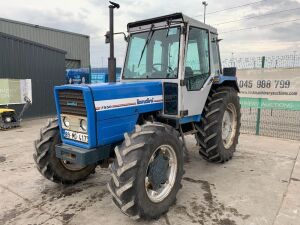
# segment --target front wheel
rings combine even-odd
[[[56,157],[55,149],[55,145],[60,144],[61,141],[57,119],[50,119],[47,125],[40,130],[40,138],[35,141],[35,152],[33,156],[38,170],[44,177],[52,181],[57,183],[68,184],[72,184],[78,182],[87,178],[90,174],[94,172],[96,165],[82,166],[68,162],[69,161],[62,160]]]
[[[206,102],[205,107],[203,111],[201,123],[196,125],[199,131],[196,137],[198,143],[201,147],[199,151],[200,155],[206,160],[212,162],[226,162],[232,158],[237,146],[240,130],[241,120],[240,105],[239,98],[235,89],[230,87],[221,87],[211,91]]]
[[[149,123],[142,126],[137,126],[135,132],[129,134],[125,134],[125,139],[123,143],[115,148],[115,153],[116,157],[113,163],[110,165],[112,178],[108,184],[108,188],[112,195],[114,203],[127,215],[134,218],[152,219],[157,218],[164,213],[168,211],[169,207],[175,202],[177,193],[181,187],[181,181],[183,173],[183,144],[179,137],[179,133],[172,127],[159,123]]]

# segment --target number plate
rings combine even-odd
[[[88,135],[86,134],[84,134],[77,132],[65,130],[64,136],[65,138],[81,142],[88,143]]]

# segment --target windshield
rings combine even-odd
[[[131,35],[130,42],[129,42],[123,75],[123,79],[160,79],[177,78],[178,63],[179,55],[180,27],[169,28],[138,33]]]

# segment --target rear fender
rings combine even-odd
[[[233,88],[238,92],[240,92],[237,81],[237,77],[235,76],[227,76],[221,75],[219,76],[214,78],[213,84],[212,88],[215,89],[222,86],[228,86]]]

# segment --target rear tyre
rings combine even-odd
[[[212,162],[217,162],[221,163],[229,160],[232,158],[237,146],[240,132],[241,118],[239,98],[235,89],[231,87],[221,87],[214,90],[212,89],[208,97],[203,113],[201,123],[196,125],[199,132],[196,135],[197,142],[200,147],[199,154],[206,160]]]
[[[177,193],[181,187],[181,181],[183,173],[183,144],[179,137],[179,133],[172,127],[159,123],[148,123],[142,126],[137,126],[135,132],[129,134],[125,133],[125,139],[123,143],[115,148],[115,153],[116,157],[114,161],[110,166],[112,178],[108,184],[108,188],[112,195],[114,203],[120,208],[122,212],[134,219],[142,218],[145,219],[154,219],[167,212],[169,208],[176,200]]]
[[[47,179],[57,183],[68,184],[73,184],[82,180],[86,179],[89,175],[95,171],[96,165],[91,165],[84,167],[64,161],[56,157],[55,149],[55,145],[60,144],[61,141],[57,119],[50,119],[47,125],[40,130],[40,138],[34,142],[35,148],[35,152],[33,156],[36,163],[36,166],[39,172]]]

